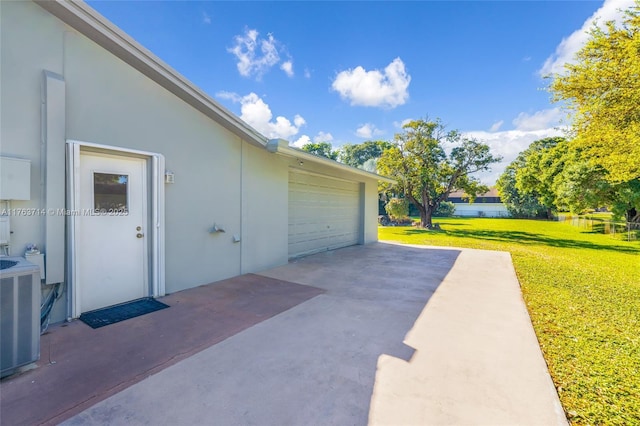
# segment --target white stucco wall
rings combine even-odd
[[[284,252],[288,259],[288,171],[286,159],[244,142],[242,149],[242,157],[243,183],[244,187],[242,205],[243,222],[242,263],[242,273],[260,271],[278,264],[284,264],[288,260],[282,258]]]
[[[66,118],[66,139],[158,153],[164,156],[167,169],[175,173],[175,184],[165,185],[166,292],[170,293],[249,272],[255,272],[288,262],[288,167],[299,167],[295,159],[271,153],[242,140],[150,79],[33,3],[26,2],[3,2],[0,6],[1,32],[1,81],[0,154],[31,159],[31,201],[14,201],[11,207],[46,209],[41,171],[43,159],[41,152],[41,87],[43,70],[61,74],[65,82]],[[363,230],[361,243],[377,241],[377,180],[319,165],[305,163],[304,168],[313,172],[360,182],[363,188]],[[44,217],[11,217],[13,255],[22,255],[28,242],[45,246]],[[52,320],[57,321],[65,318],[66,307],[60,302]],[[215,223],[225,228],[225,233],[211,235],[208,231]],[[45,182],[62,189],[66,182]],[[61,140],[54,150],[65,150]],[[233,242],[234,235],[240,236],[241,242]]]
[[[48,69],[58,73],[63,69],[62,48],[63,26],[36,5],[29,2],[1,2],[0,7],[0,80],[1,93],[0,98],[0,154],[31,160],[31,199],[27,201],[11,201],[11,207],[21,209],[39,209],[45,207],[41,187],[42,168],[40,139],[41,135],[40,112],[42,69]],[[11,254],[21,255],[28,243],[43,244],[44,218],[40,217],[11,216],[12,241]],[[32,19],[38,31],[24,23]]]
[[[505,205],[501,203],[474,203],[470,204],[466,203],[455,203],[455,215],[460,216],[466,216],[477,217],[481,216],[486,217],[508,217],[510,215]]]
[[[241,170],[242,144],[239,138],[217,124],[112,55],[80,35],[67,34],[65,49],[65,78],[67,82],[67,138],[84,141],[160,153],[165,156],[166,168],[175,174],[175,184],[165,185],[166,279],[167,293],[240,274],[240,244],[233,243],[232,235],[241,231],[241,205],[242,193]],[[207,232],[215,223],[225,228],[225,234],[211,234]]]
[[[165,185],[166,243],[166,289],[169,293],[249,272],[287,263],[287,163],[278,156],[251,145],[202,114],[148,78],[31,2],[3,2],[1,11],[2,41],[1,154],[31,159],[31,201],[12,202],[12,207],[41,209],[46,207],[41,189],[40,101],[42,72],[48,70],[62,75],[66,83],[66,139],[159,153],[165,156],[167,169],[175,173],[175,184]],[[22,255],[28,242],[44,245],[43,217],[11,217],[13,255]],[[215,222],[227,231],[221,235],[208,232]],[[233,235],[240,235],[241,243],[233,242]],[[55,320],[62,320],[65,314],[57,313]],[[64,182],[48,182],[49,185],[64,185]],[[64,150],[63,144],[55,149]]]

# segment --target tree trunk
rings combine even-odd
[[[546,211],[546,215],[548,220],[550,220],[554,219],[553,212],[551,208],[547,208]]]
[[[421,219],[421,226],[422,228],[431,229],[433,228],[432,217],[433,209],[428,206],[424,209],[420,209]]]

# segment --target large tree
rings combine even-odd
[[[334,151],[331,144],[327,142],[320,142],[316,143],[308,143],[303,145],[301,149],[307,152],[334,160],[336,160],[338,156],[338,151]]]
[[[574,158],[565,158],[565,166],[559,174],[555,178],[553,184],[553,189],[558,207],[576,214],[582,214],[588,209],[609,205],[611,184],[604,179],[604,175],[600,167],[592,165],[587,161],[582,160],[576,156],[576,151],[570,151],[565,156]]]
[[[546,215],[549,220],[553,217],[553,212],[557,210],[557,198],[554,189],[554,182],[558,174],[563,170],[566,157],[565,154],[569,148],[564,138],[558,137],[553,137],[534,141],[519,157],[518,167],[515,173],[515,186],[522,195],[534,197],[546,210]]]
[[[607,180],[607,173],[601,166],[593,164],[582,156],[580,151],[574,150],[566,153],[565,166],[560,174],[555,177],[554,186],[558,205],[574,213],[581,214],[588,209],[606,206],[612,210],[616,219],[623,218],[629,222],[640,222],[640,180],[636,179],[627,182],[613,183]]]
[[[392,147],[392,143],[382,140],[376,141],[369,141],[359,144],[345,144],[340,150],[339,161],[350,166],[355,167],[362,168],[367,161],[379,159],[384,151]]]
[[[593,163],[583,149],[577,145],[559,138],[548,138],[534,142],[508,166],[497,182],[497,186],[503,201],[513,216],[539,216],[541,211],[546,212],[547,217],[554,210],[568,210],[579,215],[589,209],[607,206],[612,210],[617,218],[625,217],[628,222],[640,221],[640,180],[636,179],[618,183],[609,181],[607,172],[602,166]]]
[[[567,64],[563,73],[552,76],[550,88],[555,101],[562,101],[572,114],[572,129],[575,137],[574,143],[584,150],[592,163],[601,166],[607,173],[607,179],[613,183],[629,182],[640,178],[640,2],[636,2],[635,6],[628,10],[622,24],[618,26],[613,22],[604,23],[604,27],[594,26],[584,47],[576,55],[576,62]]]
[[[518,158],[508,165],[503,173],[497,181],[496,186],[500,195],[501,200],[505,205],[510,214],[514,217],[519,218],[533,218],[546,216],[548,209],[538,201],[537,197],[529,193],[523,193],[517,188],[516,181],[516,175],[518,170],[520,170],[524,163],[524,156],[522,152]]]
[[[608,205],[610,200],[609,189],[611,185],[603,181],[600,167],[590,165],[584,160],[581,151],[563,138],[557,137],[543,139],[535,141],[512,162],[498,180],[497,186],[502,199],[513,216],[520,217],[552,217],[554,211],[565,210],[580,214],[587,209]]]
[[[380,174],[396,179],[397,183],[393,189],[402,194],[419,210],[421,219],[420,226],[426,228],[433,228],[432,217],[441,202],[445,201],[453,190],[464,190],[472,200],[480,193],[486,192],[489,188],[471,175],[476,172],[489,170],[491,164],[500,161],[500,158],[492,155],[487,145],[473,139],[462,138],[458,131],[447,131],[441,121],[415,120],[403,125],[403,132],[396,134],[394,138],[393,147],[384,151],[378,163],[378,170]],[[448,155],[444,144],[449,144],[451,148]]]

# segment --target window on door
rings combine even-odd
[[[120,174],[99,173],[93,172],[94,182],[94,212],[102,214],[128,214],[128,186],[129,176]]]

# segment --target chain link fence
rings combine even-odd
[[[635,241],[640,239],[640,223],[630,222],[619,222],[601,218],[596,218],[589,216],[583,216],[564,214],[560,214],[557,218],[558,221],[567,223],[580,228],[593,232],[606,234],[618,239],[630,241]]]

